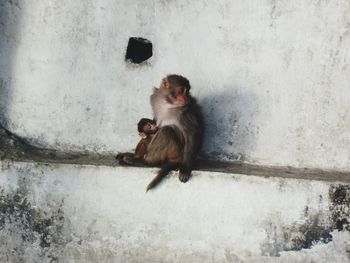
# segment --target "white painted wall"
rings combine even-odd
[[[289,165],[299,167],[313,167],[350,170],[350,65],[350,1],[289,1],[285,0],[257,1],[185,1],[142,0],[138,1],[118,0],[78,1],[56,0],[45,1],[21,0],[9,1],[5,0],[0,2],[0,107],[2,118],[11,130],[44,146],[67,150],[91,150],[99,152],[115,152],[133,149],[137,142],[136,124],[141,117],[152,116],[148,98],[154,85],[167,73],[179,73],[189,77],[193,87],[193,93],[203,106],[207,123],[206,154],[213,158],[233,160],[239,158],[248,162],[267,165]],[[133,35],[147,38],[154,43],[154,56],[144,65],[136,66],[123,62],[127,41]]]
[[[154,169],[54,164],[48,165],[31,163],[7,162],[0,162],[0,203],[2,207],[1,214],[5,219],[6,224],[0,223],[0,262],[7,262],[35,262],[49,262],[54,257],[59,262],[132,262],[193,263],[286,262],[296,263],[313,262],[349,262],[348,254],[350,237],[347,231],[332,231],[332,242],[325,244],[316,240],[311,248],[297,251],[290,251],[295,240],[305,241],[310,232],[331,227],[332,209],[342,209],[348,216],[348,210],[340,205],[336,206],[329,197],[331,183],[327,182],[280,178],[268,178],[231,174],[196,172],[188,183],[183,184],[174,176],[168,178],[156,189],[145,193],[145,187],[154,175]],[[47,230],[50,234],[47,238],[49,245],[45,247],[40,246],[40,237],[37,228],[32,229],[28,223],[39,219],[54,218]],[[17,209],[7,210],[3,208],[14,203]],[[25,214],[31,209],[36,210],[35,217]],[[31,205],[29,210],[22,204],[27,202]],[[21,218],[31,218],[21,224]],[[6,195],[10,197],[8,202],[3,202]],[[25,238],[34,235],[33,239]]]

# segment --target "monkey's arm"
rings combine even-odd
[[[186,182],[190,178],[192,170],[196,155],[195,146],[196,145],[195,140],[195,136],[190,135],[192,136],[186,136],[185,140],[185,144],[184,148],[182,165],[181,165],[179,173],[179,178],[181,182]]]
[[[199,106],[196,103],[194,99],[192,99],[191,107],[187,113],[182,116],[181,120],[182,124],[185,143],[184,145],[183,160],[181,168],[180,166],[179,177],[180,181],[185,182],[189,179],[192,170],[198,153],[201,147],[203,134],[203,120],[202,120]]]

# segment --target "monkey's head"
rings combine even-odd
[[[147,138],[147,136],[151,134],[155,134],[157,132],[158,128],[155,121],[150,119],[144,118],[142,118],[138,123],[138,129],[139,135],[143,138]]]
[[[162,92],[166,97],[167,102],[173,105],[178,106],[182,106],[186,105],[189,101],[190,97],[190,95],[189,91],[191,87],[188,79],[180,75],[178,75],[172,74],[163,79],[160,88]]]

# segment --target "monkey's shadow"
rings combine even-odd
[[[254,94],[241,88],[236,88],[233,86],[227,86],[224,91],[218,94],[216,93],[211,96],[205,96],[198,101],[201,106],[203,114],[205,126],[203,147],[198,159],[206,159],[218,161],[223,161],[242,162],[249,158],[249,153],[254,149],[259,129],[256,119],[259,113],[259,106],[257,96]]]

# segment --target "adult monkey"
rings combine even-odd
[[[179,168],[179,178],[181,182],[186,182],[190,177],[195,160],[202,144],[203,130],[202,114],[196,101],[190,94],[190,84],[187,78],[179,75],[169,75],[163,79],[159,88],[154,88],[153,93],[150,98],[151,104],[156,122],[159,129],[148,146],[147,151],[142,160],[136,160],[132,155],[120,154],[116,157],[124,164],[140,164],[140,162],[151,165],[156,165],[160,164],[161,168],[156,177],[150,183],[147,187],[147,191],[154,187],[173,169]]]

